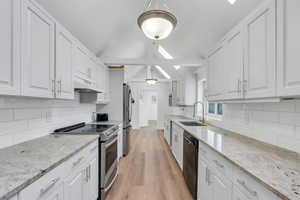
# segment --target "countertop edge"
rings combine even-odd
[[[0,196],[0,200],[9,200],[27,187],[36,181],[41,178],[52,170],[54,169],[61,164],[88,146],[98,139],[99,138],[95,138],[93,139],[92,139],[84,145],[79,148],[75,151],[70,154],[57,162],[51,165],[51,166],[44,170],[41,170],[40,173],[39,173],[26,181],[20,185],[15,188],[11,191],[5,194],[1,197]]]
[[[224,158],[247,174],[256,180],[260,183],[268,190],[273,193],[277,196],[283,200],[291,200],[290,198],[283,194],[275,188],[273,187],[269,184],[259,178],[248,170],[241,166],[231,159],[227,157],[227,156],[210,145],[203,140],[199,138],[195,137],[196,138],[204,144]],[[170,120],[178,125],[186,131],[188,132],[190,131],[186,129],[184,125],[183,125],[177,120],[170,119]],[[216,129],[220,129],[220,130],[228,132],[230,134],[239,134],[231,132],[224,129],[209,125],[208,127],[212,127]],[[248,138],[249,137],[243,136],[242,137]],[[256,139],[251,139],[254,140]],[[261,141],[256,141],[259,142]],[[242,135],[238,135],[240,136]],[[263,143],[262,141],[261,143]]]

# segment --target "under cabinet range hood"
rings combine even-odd
[[[75,91],[79,92],[80,93],[101,93],[103,92],[96,88],[96,82],[90,79],[84,78],[80,76],[76,75],[75,74],[74,81],[74,87]]]

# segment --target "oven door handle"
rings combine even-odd
[[[116,174],[109,185],[103,190],[106,192],[112,187],[112,186],[116,180],[118,176],[118,172],[119,170],[117,167],[117,171]]]
[[[104,145],[106,148],[110,146],[115,142],[117,141],[118,137],[115,137],[112,141],[108,143],[104,143]]]

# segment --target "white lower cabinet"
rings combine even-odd
[[[198,179],[198,200],[262,200],[279,200],[281,199],[267,189],[253,178],[248,175],[219,155],[208,147],[204,143],[200,142],[199,144]]]
[[[169,146],[171,143],[171,126],[170,128],[171,124],[171,123],[169,119],[166,119],[164,125],[164,137],[168,144]]]
[[[183,138],[184,130],[176,124],[174,122],[172,125],[172,152],[177,162],[181,169],[183,169]]]
[[[87,177],[86,171],[82,170],[70,175],[65,181],[65,188],[64,190],[65,200],[84,200],[84,182],[86,181],[86,177]]]
[[[13,197],[8,200],[18,200],[18,196],[17,195]]]
[[[44,176],[33,183],[20,192],[18,200],[97,200],[98,196],[98,181],[99,177],[98,172],[99,168],[98,157],[98,140],[78,153],[68,160],[46,174]],[[13,198],[12,200],[17,200]]]

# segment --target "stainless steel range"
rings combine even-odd
[[[55,130],[54,133],[57,134],[92,135],[99,134],[99,147],[100,145],[99,152],[99,200],[104,200],[106,193],[111,187],[116,179],[118,174],[118,137],[119,127],[114,125],[105,125],[91,124],[82,123]]]

